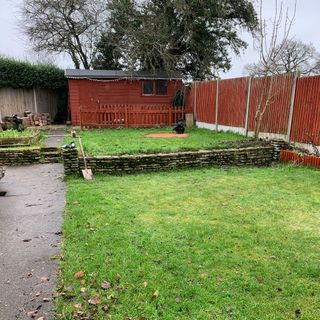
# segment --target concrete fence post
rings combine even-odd
[[[290,139],[292,127],[293,116],[294,112],[295,99],[297,80],[299,76],[298,72],[297,71],[294,76],[292,88],[290,104],[290,108],[288,121],[287,134],[287,139],[288,143],[290,143]]]
[[[219,102],[219,82],[220,84],[219,77],[216,82],[216,102],[215,123],[216,131],[218,131],[218,118]]]
[[[36,88],[33,88],[33,92],[34,106],[34,113],[37,114],[38,112],[38,106],[37,95]]]
[[[194,121],[197,121],[197,82],[196,80],[193,84],[194,100]]]
[[[248,135],[248,129],[249,113],[250,104],[251,96],[252,80],[254,78],[250,77],[249,76],[248,85],[248,91],[247,96],[246,107],[245,124],[245,133],[247,137]]]

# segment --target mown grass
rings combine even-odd
[[[224,147],[226,141],[245,140],[246,138],[238,134],[227,132],[215,132],[207,129],[191,128],[187,128],[186,133],[189,133],[189,136],[185,138],[148,138],[144,136],[151,133],[172,132],[172,128],[160,128],[156,129],[102,129],[83,131],[77,133],[82,137],[84,148],[87,154],[95,156],[122,154],[149,153],[158,152],[171,152],[181,150],[189,150],[205,148],[209,149],[214,148]],[[72,141],[69,137],[66,141]]]
[[[59,289],[60,294],[56,301],[58,319],[83,319],[77,314],[91,315],[93,319],[165,319],[242,319],[319,319],[320,315],[320,233],[320,172],[312,169],[286,166],[272,168],[212,169],[202,169],[118,177],[112,176],[98,176],[91,182],[76,178],[68,180],[67,206],[63,230],[63,253]],[[100,286],[103,281],[110,282],[111,288],[104,291]],[[82,270],[85,275],[80,279],[75,279],[74,274]],[[96,298],[97,305],[90,305],[86,299]]]

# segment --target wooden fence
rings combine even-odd
[[[162,105],[124,104],[114,104],[110,105],[102,105],[95,107],[88,107],[84,106],[80,107],[80,122],[81,128],[116,128],[120,127],[127,128],[145,128],[159,126],[170,126],[175,124],[180,119],[184,119],[186,111],[185,107],[179,107],[175,108],[169,105]]]
[[[58,92],[54,90],[34,88],[35,89],[24,89],[4,88],[0,88],[0,117],[11,116],[14,114],[18,114],[18,116],[23,116],[25,111],[30,111],[33,113],[49,113],[52,119],[54,119],[58,111],[57,107],[58,103]]]
[[[293,142],[320,145],[320,76],[306,77],[297,78],[295,75],[283,75],[273,77],[273,82],[270,105],[262,119],[261,128],[261,136],[273,138],[277,137]],[[242,78],[230,79],[214,81],[194,82],[191,87],[191,94],[188,100],[187,107],[193,109],[198,126],[218,130],[228,130],[237,132],[248,135],[252,135],[254,130],[254,120],[261,93],[266,82],[270,82],[271,77],[265,78],[256,78],[244,77]]]

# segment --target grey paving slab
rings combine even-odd
[[[7,191],[6,196],[0,198],[0,320],[25,319],[31,319],[27,312],[37,310],[35,320],[43,315],[45,319],[52,319],[52,293],[56,283],[58,268],[58,262],[55,258],[59,252],[60,244],[62,217],[65,205],[65,185],[63,181],[63,166],[59,164],[49,164],[7,168],[6,175],[0,182],[0,191]]]

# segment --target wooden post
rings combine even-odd
[[[128,128],[128,106],[129,105],[125,104],[125,128]]]
[[[82,116],[82,106],[80,106],[80,123],[81,131],[83,129]]]
[[[219,102],[219,79],[218,77],[216,84],[216,106],[215,119],[215,123],[216,131],[218,131],[218,118]]]
[[[247,98],[246,107],[245,124],[245,133],[247,137],[248,135],[248,127],[249,113],[250,103],[251,95],[252,81],[252,77],[249,77],[248,89]]]
[[[173,107],[169,106],[169,126],[173,125],[172,124],[172,108]]]
[[[287,136],[287,140],[290,144],[290,138],[291,134],[293,117],[295,101],[296,88],[298,76],[299,76],[298,72],[296,72],[294,76],[294,80],[293,81],[291,97],[290,104],[290,109],[288,121]]]

